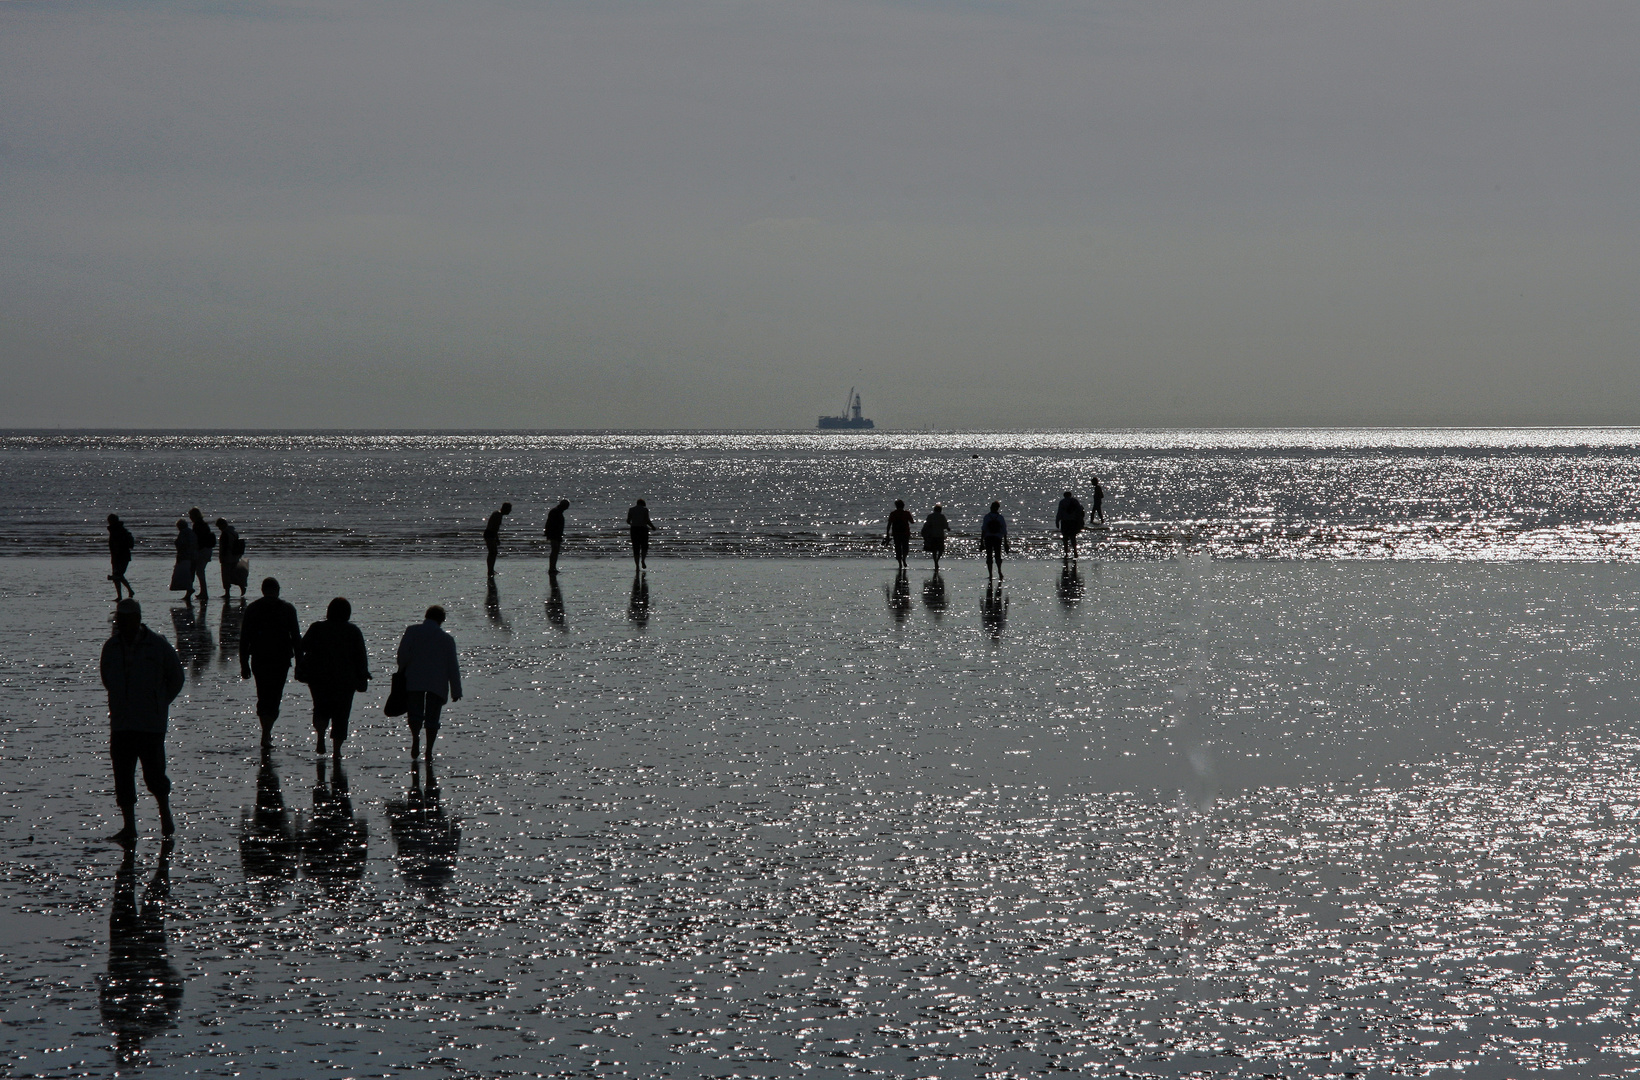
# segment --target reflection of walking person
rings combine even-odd
[[[897,564],[901,569],[906,568],[909,550],[911,527],[914,522],[914,515],[905,508],[905,501],[896,499],[894,504],[895,508],[888,517],[885,531],[884,542],[885,547],[892,541]]]
[[[126,577],[126,571],[130,562],[136,539],[117,515],[109,514],[107,519],[108,539],[111,563],[111,573],[108,578],[116,585],[116,600],[122,596],[122,586],[134,599],[134,591]]]
[[[945,539],[950,527],[940,504],[936,504],[921,528],[921,535],[923,539],[923,551],[932,555],[934,564],[934,572],[938,575],[940,562],[945,549]]]
[[[509,502],[504,502],[499,509],[489,516],[483,535],[487,551],[487,574],[494,577],[495,565],[499,552],[499,537],[503,518],[511,513],[513,505]]]
[[[1077,538],[1085,523],[1085,514],[1083,506],[1080,501],[1076,499],[1071,491],[1066,491],[1056,508],[1055,525],[1061,534],[1063,555],[1072,558],[1077,556]]]
[[[109,965],[100,987],[101,1017],[116,1036],[115,1057],[119,1066],[134,1067],[142,1064],[143,1042],[174,1025],[184,991],[184,979],[169,959],[164,917],[169,897],[169,861],[174,843],[168,839],[162,846],[152,876],[138,906],[134,851],[128,848],[118,871],[109,923]]]
[[[302,657],[301,632],[295,608],[279,598],[280,586],[276,579],[268,577],[261,583],[262,597],[246,607],[240,635],[241,678],[246,680],[254,676],[257,698],[257,714],[261,722],[263,746],[272,744],[271,733],[279,714],[281,699],[293,660]]]
[[[425,756],[431,762],[434,742],[440,727],[440,714],[445,701],[457,702],[462,698],[458,654],[453,637],[441,628],[446,614],[440,605],[428,607],[423,623],[407,627],[398,646],[397,661],[403,673],[408,706],[406,717],[412,733],[412,758],[419,754],[421,733],[425,727],[427,737]]]
[[[1000,502],[994,501],[990,505],[990,510],[982,520],[980,536],[982,548],[985,554],[988,577],[993,575],[993,563],[995,576],[999,579],[1003,577],[1002,566],[1004,552],[1012,553],[1008,538],[1006,520],[1000,512]]]
[[[1105,520],[1102,509],[1102,504],[1104,496],[1104,491],[1097,476],[1092,476],[1091,481],[1091,512],[1102,524]]]
[[[557,565],[564,538],[566,522],[565,512],[570,506],[569,500],[563,498],[547,515],[544,532],[550,546],[549,563],[549,577],[555,577],[557,573]]]
[[[185,679],[179,656],[171,644],[142,623],[140,605],[131,597],[118,602],[115,618],[116,632],[103,646],[99,670],[107,692],[110,718],[110,750],[115,778],[116,800],[123,818],[123,827],[112,839],[127,846],[135,842],[135,769],[140,760],[146,785],[157,801],[163,834],[169,836],[176,830],[169,803],[171,783],[165,772],[165,743],[169,706],[182,689]]]
[[[657,527],[653,523],[644,499],[640,498],[627,514],[627,521],[633,552],[635,568],[645,569],[649,545],[649,534]]]
[[[302,641],[303,661],[302,672],[313,699],[313,725],[316,737],[316,753],[324,753],[326,728],[330,731],[334,755],[339,757],[348,732],[348,724],[354,693],[367,690],[370,677],[366,646],[360,629],[350,622],[351,604],[346,598],[336,597],[328,605],[326,619],[312,623]]]

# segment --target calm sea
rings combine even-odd
[[[620,554],[625,508],[645,497],[660,527],[656,555],[791,556],[871,554],[893,499],[902,497],[920,514],[942,501],[959,534],[973,533],[988,502],[1001,500],[1022,555],[1057,553],[1050,535],[1055,501],[1067,487],[1085,495],[1094,474],[1105,485],[1108,528],[1088,537],[1104,557],[1168,557],[1184,546],[1225,558],[1628,559],[1640,553],[1634,508],[1640,493],[1640,428],[1567,429],[1342,429],[916,433],[710,432],[0,432],[0,553],[91,554],[101,550],[105,515],[118,512],[140,537],[139,554],[168,555],[173,521],[192,505],[235,522],[255,553],[472,556],[486,515],[505,499],[517,507],[506,537],[511,551],[538,551],[545,512],[560,496],[571,500],[570,537],[579,554]]]

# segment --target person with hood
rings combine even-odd
[[[433,748],[440,725],[440,714],[444,703],[459,701],[462,696],[457,648],[452,636],[441,627],[446,614],[442,606],[434,604],[427,609],[422,623],[408,627],[402,637],[397,650],[397,662],[403,675],[408,707],[406,715],[412,734],[412,758],[419,753],[421,733],[425,727],[427,736],[425,759],[431,763]]]
[[[932,554],[935,574],[939,574],[939,565],[945,549],[945,537],[951,528],[940,504],[936,504],[926,519],[921,529],[923,551]]]
[[[114,635],[104,644],[100,659],[100,676],[107,692],[110,721],[110,755],[114,771],[116,800],[124,823],[112,839],[127,847],[135,842],[135,769],[140,761],[145,784],[158,804],[162,834],[170,837],[176,830],[169,799],[171,783],[165,771],[165,742],[170,704],[179,694],[186,680],[180,659],[172,644],[143,624],[140,605],[131,597],[117,603]]]
[[[116,601],[122,597],[122,586],[134,599],[134,590],[125,575],[130,562],[135,543],[135,537],[116,514],[109,514],[107,518],[108,539],[112,571],[108,578],[116,585]]]
[[[325,752],[325,734],[328,726],[335,757],[340,758],[342,745],[348,734],[348,724],[354,693],[367,690],[370,677],[367,649],[360,629],[350,622],[351,606],[347,598],[337,597],[328,604],[326,620],[313,622],[302,640],[302,676],[307,683],[313,700],[313,724],[316,736],[316,753]]]

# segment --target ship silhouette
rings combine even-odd
[[[874,428],[873,420],[862,417],[861,397],[852,386],[846,401],[843,415],[833,416],[819,416],[817,426],[820,430],[865,430]]]

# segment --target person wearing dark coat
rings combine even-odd
[[[934,572],[938,575],[940,561],[944,553],[946,536],[951,528],[940,504],[936,504],[925,520],[921,530],[923,541],[923,550],[933,556]]]
[[[176,553],[176,561],[173,567],[170,585],[171,591],[184,591],[184,603],[192,604],[195,574],[194,567],[198,546],[196,535],[186,519],[178,519],[176,524],[177,532],[174,542]]]
[[[564,538],[566,523],[565,513],[570,505],[569,500],[563,499],[548,513],[545,524],[545,535],[550,544],[549,565],[549,577],[555,577],[557,573],[557,564]]]
[[[1010,552],[1006,521],[1000,510],[1000,502],[992,501],[989,511],[982,520],[980,535],[982,548],[986,559],[988,579],[992,576],[994,563],[995,576],[1000,579],[1003,575],[1002,570],[1003,556],[1005,552]]]
[[[280,702],[293,660],[300,660],[303,652],[300,626],[294,606],[279,599],[280,587],[276,579],[269,577],[262,582],[262,597],[246,607],[240,634],[241,679],[255,678],[258,716],[262,727],[262,745],[272,745],[271,732],[279,714]]]
[[[109,514],[107,518],[108,539],[112,571],[108,578],[116,585],[116,600],[120,599],[123,594],[122,587],[134,598],[134,590],[125,575],[130,562],[136,539],[117,515]]]
[[[245,552],[245,543],[240,537],[235,527],[224,518],[218,518],[215,523],[219,531],[218,553],[225,600],[231,595],[231,588],[237,585],[241,589],[242,599],[248,586],[248,571],[240,571],[238,565]]]
[[[495,576],[495,565],[499,552],[500,532],[504,517],[511,514],[512,506],[511,502],[504,502],[499,509],[489,516],[483,535],[486,546],[487,575],[491,577]]]
[[[134,819],[136,765],[141,762],[145,784],[157,801],[163,835],[172,835],[176,829],[169,801],[171,786],[165,767],[165,737],[170,703],[177,697],[186,681],[181,661],[171,643],[142,624],[140,605],[131,597],[118,602],[115,618],[116,632],[103,646],[100,659],[100,675],[108,695],[110,722],[110,751],[115,777],[115,792],[124,826],[112,839],[126,846],[134,843],[137,836]]]
[[[646,569],[650,533],[656,528],[652,520],[645,500],[640,497],[627,513],[627,522],[636,570]]]
[[[205,574],[212,558],[212,553],[217,543],[216,535],[205,521],[199,508],[195,507],[188,511],[196,541],[193,569],[199,585],[200,597],[202,603],[208,600]]]
[[[412,732],[412,758],[416,757],[420,748],[420,738],[424,727],[427,735],[425,758],[430,762],[440,723],[441,710],[446,701],[455,702],[462,698],[458,653],[453,637],[441,627],[446,614],[442,606],[434,604],[428,608],[422,623],[408,627],[402,637],[397,650],[397,663],[403,673],[408,706],[406,718]]]
[[[1056,508],[1055,525],[1061,535],[1063,556],[1069,558],[1077,558],[1077,538],[1085,524],[1085,513],[1083,505],[1070,491],[1066,491]]]
[[[342,745],[347,736],[349,719],[354,693],[366,690],[370,679],[367,650],[361,631],[350,622],[351,606],[347,598],[337,597],[328,604],[326,619],[312,623],[302,641],[302,672],[313,699],[313,724],[316,736],[316,753],[324,753],[326,728],[330,731],[334,756],[340,757]]]

